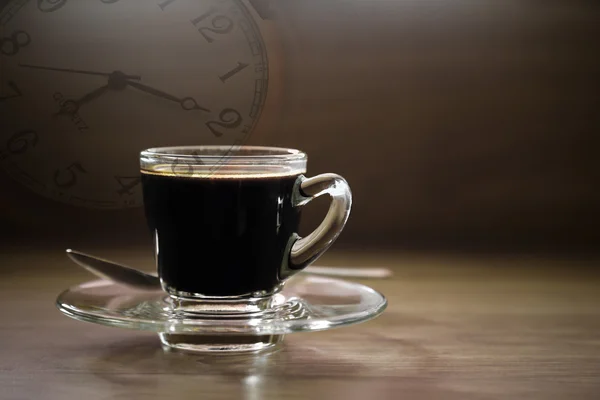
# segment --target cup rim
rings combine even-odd
[[[305,152],[292,148],[264,146],[249,146],[245,145],[237,146],[209,145],[182,145],[180,146],[174,146],[154,147],[143,150],[139,153],[141,157],[151,157],[173,159],[194,159],[198,157],[205,159],[219,159],[226,158],[229,160],[246,160],[255,159],[260,160],[295,161],[306,160],[307,156]],[[238,154],[241,150],[245,154]]]

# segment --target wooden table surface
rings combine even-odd
[[[390,306],[379,318],[359,325],[322,332],[287,335],[284,349],[271,355],[248,357],[202,357],[163,352],[155,334],[83,323],[63,316],[54,306],[55,297],[66,287],[95,278],[70,263],[58,247],[43,252],[31,247],[1,249],[0,264],[0,399],[249,399],[461,399],[600,399],[600,270],[596,261],[533,257],[447,256],[332,251],[319,261],[319,265],[383,266],[393,268],[394,277],[384,280],[359,280],[386,294]],[[148,252],[135,249],[103,251],[102,256],[115,259],[146,269],[152,260]]]

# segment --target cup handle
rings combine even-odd
[[[318,197],[327,194],[331,197],[331,203],[327,215],[317,229],[304,238],[294,233],[288,244],[287,252],[289,259],[282,270],[282,274],[284,279],[300,271],[318,259],[335,241],[345,226],[350,213],[352,202],[352,195],[349,185],[343,177],[332,173],[327,173],[308,178],[302,175],[298,177],[294,189],[292,200],[294,207],[301,207]]]

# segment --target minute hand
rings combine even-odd
[[[196,100],[190,97],[182,98],[177,97],[162,91],[137,82],[127,81],[127,84],[141,91],[175,102],[181,105],[184,110],[200,110],[210,112],[208,109],[201,107],[197,104]]]
[[[51,67],[35,65],[27,64],[20,63],[19,66],[25,68],[62,72],[90,75],[101,76],[110,78],[116,72],[110,73],[92,71],[72,69]],[[129,80],[139,80],[142,78],[137,75],[127,75],[121,73],[122,77]]]

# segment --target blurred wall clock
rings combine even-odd
[[[115,0],[0,0],[0,163],[7,175],[35,193],[66,204],[90,208],[115,209],[137,207],[142,204],[138,157],[139,151],[148,147],[168,145],[204,144],[238,145],[246,143],[253,134],[253,143],[269,135],[277,115],[278,94],[281,90],[281,49],[274,24],[269,19],[267,2],[260,0],[157,0],[139,1]]]

